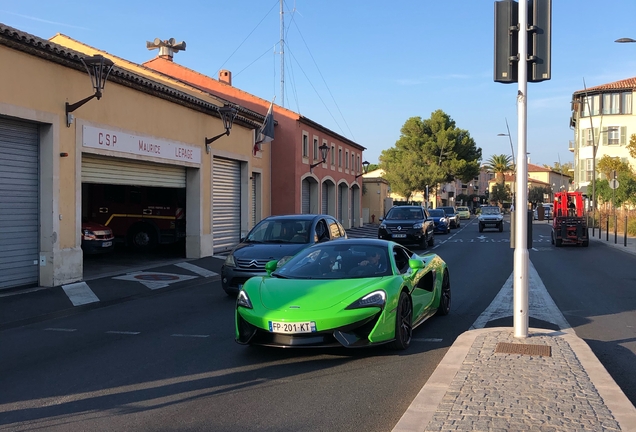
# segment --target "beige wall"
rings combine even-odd
[[[211,191],[211,163],[213,154],[221,154],[245,162],[248,172],[261,172],[263,185],[262,214],[267,215],[270,210],[270,196],[268,186],[271,182],[269,153],[253,157],[254,130],[235,123],[230,135],[214,141],[210,155],[205,152],[204,139],[224,131],[220,119],[122,85],[107,82],[101,100],[93,99],[73,113],[76,119],[70,128],[66,126],[65,102],[74,103],[93,93],[88,74],[0,45],[0,115],[15,117],[40,123],[41,137],[41,254],[46,257],[46,265],[41,267],[40,286],[53,286],[82,279],[82,260],[80,230],[81,182],[82,126],[88,125],[177,142],[202,148],[202,164],[177,164],[190,167],[199,173],[188,176],[188,188],[195,182],[199,183],[200,221],[195,219],[199,227],[188,227],[188,233],[200,234],[196,248],[186,247],[191,258],[210,255],[212,250]],[[176,163],[144,156],[127,155],[107,150],[96,151],[100,154],[166,163]],[[241,229],[249,229],[249,211],[246,207]],[[251,188],[245,184],[245,203],[250,203]],[[68,157],[60,157],[61,152],[68,153]]]

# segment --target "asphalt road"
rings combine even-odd
[[[433,251],[446,260],[450,267],[453,302],[450,316],[432,318],[415,331],[412,345],[406,352],[394,352],[382,347],[360,350],[285,350],[238,346],[233,339],[234,301],[223,293],[219,282],[192,281],[187,287],[67,317],[0,332],[0,430],[147,430],[386,431],[395,425],[458,335],[467,330],[495,297],[513,270],[513,252],[509,245],[509,224],[502,234],[494,230],[478,233],[477,224],[464,222],[461,228],[437,237]],[[544,227],[537,227],[531,259],[555,301],[579,336],[583,336],[634,403],[634,375],[626,365],[634,365],[634,330],[636,303],[629,265],[635,265],[633,257],[609,256],[610,251],[595,248],[555,249],[540,236]]]

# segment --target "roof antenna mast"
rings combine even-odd
[[[280,82],[281,88],[281,106],[284,107],[284,100],[285,102],[284,95],[284,12],[283,5],[284,1],[280,0],[280,35],[281,59],[280,74],[281,84]]]

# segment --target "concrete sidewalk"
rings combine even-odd
[[[483,328],[463,333],[455,342],[393,430],[397,432],[428,431],[636,431],[636,410],[583,340],[572,333],[531,328],[527,339],[515,339],[511,328]]]

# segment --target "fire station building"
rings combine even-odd
[[[25,285],[54,286],[81,280],[83,276],[82,224],[85,219],[108,215],[110,225],[131,215],[90,204],[96,193],[107,195],[113,207],[122,199],[139,200],[160,190],[161,199],[174,195],[175,206],[154,206],[146,208],[131,234],[158,243],[171,235],[184,236],[186,258],[199,258],[227,250],[260,219],[270,214],[271,157],[268,146],[254,155],[255,133],[265,119],[263,115],[158,72],[111,56],[114,63],[102,91],[93,85],[83,60],[98,52],[81,52],[0,24],[0,192],[0,290]],[[234,112],[231,130],[223,120],[223,112]]]

